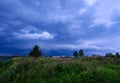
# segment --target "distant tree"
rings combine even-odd
[[[113,57],[115,56],[111,53],[106,53],[105,57]]]
[[[76,50],[73,54],[73,56],[77,58],[78,56],[78,54]]]
[[[106,52],[105,57],[109,57],[109,54],[107,53]]]
[[[120,56],[119,52],[118,51],[115,55],[115,57],[119,58]]]
[[[79,51],[79,55],[80,57],[84,56],[84,53],[82,49]]]
[[[39,46],[37,45],[36,44],[29,54],[30,57],[37,57],[42,56],[41,50],[39,50]]]

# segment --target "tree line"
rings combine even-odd
[[[109,57],[114,58],[112,57],[120,58],[120,56],[119,52],[118,52],[114,54],[110,53],[106,53],[105,57]]]
[[[35,45],[31,51],[30,50],[29,57],[37,57],[35,58],[42,56],[42,54],[41,50],[40,50],[38,45]],[[78,57],[83,57],[84,55],[84,53],[82,49],[78,52],[76,50],[73,54],[73,56],[77,58]]]
[[[29,56],[32,57],[37,57],[35,58],[42,56],[42,52],[39,47],[38,45],[35,45],[31,51],[30,50]],[[85,56],[84,52],[81,48],[79,52],[76,52],[78,51],[73,52],[73,57],[75,57],[76,58]],[[105,54],[105,57],[112,57],[110,58],[115,57],[120,58],[120,55],[118,51],[116,54],[108,53]]]
[[[73,56],[77,58],[78,57],[83,57],[84,55],[84,53],[82,49],[78,52],[76,50],[73,54]]]

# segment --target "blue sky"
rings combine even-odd
[[[49,49],[62,49],[77,50],[82,48],[83,49],[95,49],[100,51],[101,54],[101,50],[106,50],[106,49],[112,52],[119,52],[120,50],[120,4],[120,0],[28,0],[30,1],[24,0],[0,0],[0,51],[1,49],[0,54],[14,53],[15,48],[16,49],[29,49],[33,47],[36,44],[40,45],[40,47],[48,50]]]

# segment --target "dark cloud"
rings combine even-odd
[[[117,42],[117,44],[113,45],[113,42],[120,40],[119,36],[119,19],[116,17],[119,17],[119,13],[120,9],[118,8],[119,4],[114,4],[117,0],[113,3],[114,13],[112,13],[112,9],[110,7],[112,3],[113,0],[110,1],[108,5],[107,0],[103,1],[99,1],[89,0],[91,1],[85,0],[69,0],[71,1],[65,0],[33,0],[28,0],[30,1],[22,0],[4,0],[0,2],[0,42],[1,54],[5,53],[12,53],[13,50],[9,50],[12,49],[29,49],[36,44],[40,45],[43,48],[49,49],[58,48],[63,49],[61,48],[74,49],[85,48],[98,49],[98,47],[101,51],[101,49],[110,48],[115,50],[116,51],[118,47],[119,43]],[[102,5],[103,3],[104,2],[106,5]],[[104,7],[107,5],[108,7]],[[111,36],[113,40],[111,40]],[[10,51],[5,51],[8,50]]]

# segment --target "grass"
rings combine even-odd
[[[44,58],[15,58],[11,60],[7,61],[0,61],[0,82],[7,83],[120,83],[120,59],[118,58],[101,58],[97,59],[89,58],[83,58],[85,57],[77,59],[69,58],[60,58],[56,59]]]

